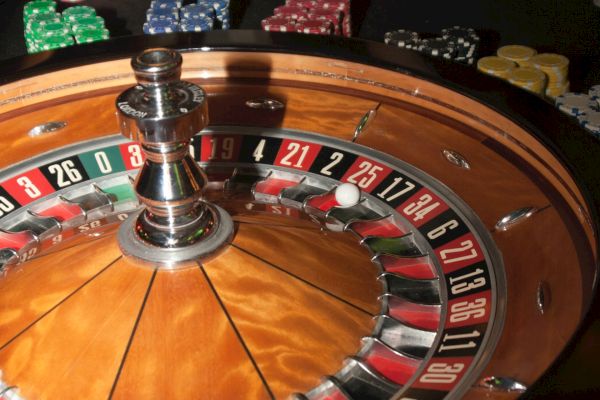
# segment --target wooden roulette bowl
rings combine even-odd
[[[516,398],[543,375],[585,322],[595,297],[598,260],[598,189],[592,164],[600,153],[598,142],[541,99],[467,68],[357,40],[233,31],[124,39],[21,58],[1,67],[0,108],[0,248],[0,367],[5,397],[26,399],[167,398],[238,398],[363,399]],[[205,169],[211,182],[204,190],[205,199],[224,208],[234,220],[235,234],[216,257],[202,259],[185,268],[167,268],[122,255],[116,233],[120,224],[141,207],[131,185],[144,158],[139,145],[120,135],[115,112],[115,97],[135,83],[130,57],[151,46],[179,49],[183,55],[183,79],[201,86],[207,92],[210,124],[190,142],[190,153]],[[336,199],[336,188],[346,181],[360,189],[360,203],[343,208]]]

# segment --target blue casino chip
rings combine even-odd
[[[159,19],[162,18],[158,16],[163,16],[166,18],[170,17],[176,20],[180,19],[179,18],[179,9],[175,7],[176,8],[166,8],[152,9],[148,9],[146,15],[148,21],[152,20],[153,19]]]
[[[210,18],[211,17],[199,16],[192,16],[194,17],[187,18],[183,18],[180,20],[182,24],[185,20],[186,23],[191,23],[204,25],[208,25],[212,27],[214,23],[214,19]]]
[[[180,8],[182,4],[182,0],[152,0],[150,4],[150,9],[163,9],[168,8],[166,9],[175,8]]]
[[[212,20],[208,20],[197,18],[192,19],[185,19],[181,20],[179,27],[182,32],[204,32],[211,31],[213,27]]]
[[[208,1],[209,4],[212,4],[213,8],[218,11],[219,10],[224,9],[229,7],[229,0],[211,0],[213,1]],[[198,3],[205,3],[205,1],[198,1]]]
[[[147,22],[152,22],[169,21],[177,23],[178,22],[178,18],[177,18],[172,15],[156,15],[152,14],[147,16]]]
[[[143,28],[144,33],[149,34],[171,33],[179,31],[179,25],[176,21],[168,20],[155,20],[157,21],[152,21],[144,23]]]
[[[214,16],[214,10],[209,6],[204,6],[195,4],[191,4],[183,7],[179,10],[180,18],[188,18],[207,17],[212,19]]]

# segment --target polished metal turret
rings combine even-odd
[[[120,228],[119,241],[124,254],[169,267],[175,267],[188,261],[204,259],[215,254],[229,241],[233,232],[233,224],[228,214],[219,207],[202,201],[202,190],[207,184],[206,174],[194,161],[189,154],[189,143],[192,137],[208,125],[208,107],[204,90],[195,84],[180,80],[182,59],[178,52],[168,49],[149,49],[132,59],[131,63],[138,84],[122,93],[117,99],[118,118],[122,134],[132,140],[139,141],[146,159],[135,181],[135,191],[145,207],[138,215],[130,217]]]

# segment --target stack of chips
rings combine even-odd
[[[519,67],[532,67],[531,58],[537,54],[537,51],[533,48],[521,45],[507,45],[499,48],[497,51],[498,56],[512,61],[516,63]]]
[[[508,76],[501,76],[512,84],[534,93],[544,95],[546,88],[548,79],[545,73],[534,67],[533,60],[538,52],[533,48],[521,45],[507,45],[497,49],[497,56],[510,62],[514,63],[515,67],[509,72]]]
[[[535,68],[529,67],[520,67],[512,69],[508,76],[507,80],[512,84],[534,93],[542,95],[545,93],[546,83],[546,75],[541,71]]]
[[[600,138],[600,85],[593,85],[588,91],[588,93],[580,93],[568,92],[558,96],[555,101],[556,106],[563,112],[577,119],[581,125],[597,137]]]
[[[290,32],[295,32],[311,34],[352,36],[352,28],[350,10],[350,0],[286,0],[285,5],[277,7],[273,10],[273,15],[262,20],[261,23],[262,29],[267,31]]]
[[[504,77],[512,83],[516,85],[539,94],[554,98],[569,91],[568,71],[569,59],[559,54],[548,53],[538,54],[536,50],[530,47],[519,45],[508,45],[502,47],[497,50],[497,55],[504,59],[515,63],[519,67],[512,73],[512,77]],[[531,71],[532,68],[540,72]],[[526,69],[521,72],[520,69]],[[542,74],[544,78],[542,81]]]
[[[418,51],[427,55],[435,57],[441,57],[447,59],[455,59],[457,52],[456,44],[452,41],[448,39],[441,37],[435,37],[437,38],[426,39],[422,39],[419,44],[417,48]]]
[[[74,44],[69,27],[62,20],[60,14],[56,12],[56,2],[48,0],[36,0],[25,4],[23,10],[23,20],[25,29],[24,34],[28,53],[35,53],[40,51],[49,50],[70,46]]]
[[[474,62],[480,39],[474,29],[454,26],[450,28],[446,28],[441,31],[441,36],[423,34],[408,30],[403,29],[387,32],[384,36],[384,42],[389,45],[412,50],[416,50],[433,57],[438,57],[452,60],[456,62],[472,65]]]
[[[210,31],[214,28],[215,14],[215,10],[209,3],[202,3],[198,4],[192,4],[181,7],[179,11],[179,27],[181,32],[205,32]]]
[[[149,34],[154,34],[180,32],[203,32],[210,31],[216,28],[226,29],[230,29],[231,23],[229,5],[229,0],[199,0],[195,3],[183,6],[182,0],[153,0],[149,8],[146,13],[146,21],[143,26],[144,33]]]
[[[384,37],[384,41],[387,45],[394,46],[407,49],[418,49],[420,42],[420,38],[418,33],[413,31],[402,29],[392,31],[385,33]]]
[[[531,62],[535,68],[537,68],[544,72],[547,76],[547,82],[546,95],[549,97],[554,98],[568,91],[570,86],[568,78],[568,73],[569,59],[562,55],[551,53],[542,53],[531,58]]]
[[[151,3],[149,8],[146,13],[147,22],[144,23],[143,28],[144,33],[148,34],[171,33],[179,31],[179,9],[182,5],[181,0],[153,0]]]
[[[474,62],[479,45],[480,39],[474,29],[457,26],[452,26],[454,27],[442,29],[442,37],[448,41],[454,43],[456,54],[453,58],[454,61],[465,64],[472,65]]]
[[[96,12],[94,8],[87,6],[73,6],[64,10],[62,14],[63,20],[68,24],[75,39],[78,44],[83,43],[89,43],[108,39],[110,35],[108,30],[106,29],[104,19],[96,15]]]
[[[36,0],[26,3],[23,10],[24,26],[24,34],[28,53],[35,53],[40,51],[49,50],[70,46],[76,43],[86,43],[101,40],[109,39],[109,33],[104,24],[104,20],[98,16],[93,8],[85,6],[76,6],[65,9],[62,15],[56,11],[56,2],[48,0]]]
[[[494,56],[486,56],[488,57],[483,57],[478,60],[477,65],[477,69],[487,74],[502,78],[507,80],[513,69],[517,68],[517,64],[514,62],[500,57]]]

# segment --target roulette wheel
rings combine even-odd
[[[598,195],[592,160],[600,152],[596,141],[542,100],[466,68],[400,51],[391,53],[384,45],[338,38],[232,31],[123,39],[24,58],[3,66],[0,106],[1,149],[0,215],[0,368],[4,398],[215,398],[377,399],[516,398],[539,378],[567,346],[591,309],[597,274]]]

